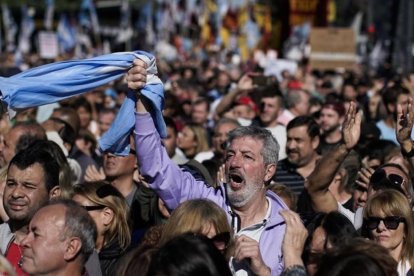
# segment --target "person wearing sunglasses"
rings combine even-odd
[[[368,191],[368,197],[371,197],[376,192],[380,190],[387,189],[394,189],[400,192],[406,196],[410,202],[412,197],[412,192],[411,183],[407,175],[404,170],[400,165],[392,163],[387,163],[377,168],[371,176],[370,179]]]
[[[363,229],[367,237],[386,248],[390,254],[398,263],[398,272],[400,276],[405,275],[411,271],[414,264],[414,222],[411,207],[406,197],[401,192],[394,190],[384,190],[373,195],[368,201],[364,209],[364,220]]]
[[[397,190],[409,200],[413,197],[413,192],[410,179],[401,165],[394,163],[387,163],[381,166],[375,171],[370,168],[361,170],[358,175],[359,178],[355,182],[357,186],[353,194],[354,199],[358,203],[353,205],[356,209],[351,211],[343,207],[337,200],[329,189],[330,185],[342,163],[352,150],[357,144],[360,138],[361,128],[362,113],[357,111],[355,103],[351,103],[348,109],[342,129],[344,140],[343,144],[326,153],[319,161],[316,168],[308,178],[306,187],[311,199],[313,209],[318,212],[325,212],[338,211],[346,216],[354,225],[356,229],[360,229],[362,225],[365,202],[377,192],[390,189]]]
[[[97,226],[98,233],[96,241],[96,249],[99,254],[99,260],[103,275],[115,275],[120,258],[124,255],[131,242],[131,234],[128,222],[128,216],[129,208],[125,199],[119,191],[110,184],[104,181],[98,181],[96,182],[87,182],[80,184],[74,186],[74,193],[73,200],[86,209],[95,222]]]
[[[181,204],[172,212],[171,216],[164,227],[161,235],[159,244],[162,245],[178,235],[190,232],[191,233],[202,235],[210,239],[220,252],[227,257],[230,257],[233,234],[225,213],[223,209],[222,209],[212,201],[203,199],[196,199],[186,201]]]

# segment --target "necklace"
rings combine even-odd
[[[20,258],[17,264],[19,268],[20,267],[21,268],[23,264],[23,257],[22,250],[20,245],[16,243],[18,250],[19,250]]]
[[[21,268],[23,264],[23,256],[19,259],[18,264],[18,266]]]

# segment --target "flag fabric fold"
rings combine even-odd
[[[134,52],[120,52],[82,60],[71,60],[48,64],[23,72],[8,78],[0,77],[1,102],[10,110],[18,110],[53,103],[87,92],[121,77],[131,68],[134,59],[138,58],[147,63],[147,83],[140,92],[153,103],[153,108],[151,112],[161,137],[166,137],[166,127],[162,117],[162,111],[164,104],[163,84],[157,76],[157,69],[154,55],[141,51]],[[135,94],[132,90],[122,105],[112,126],[99,142],[102,150],[125,156],[129,154],[129,136],[134,126],[135,120]]]

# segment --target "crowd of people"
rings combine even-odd
[[[297,70],[276,70],[277,74],[264,74],[263,60],[250,59],[246,62],[235,62],[230,56],[210,51],[208,58],[168,61],[158,59],[158,77],[165,83],[161,108],[141,92],[148,84],[148,64],[137,58],[122,78],[104,86],[52,104],[19,110],[11,121],[5,108],[0,122],[0,180],[1,184],[0,225],[0,266],[10,275],[194,275],[334,275],[411,275],[414,264],[414,236],[412,172],[414,168],[414,103],[414,74],[402,75],[385,71],[374,73],[358,68],[352,72],[311,70],[306,63],[298,64]],[[129,153],[125,156],[99,149],[98,141],[114,122],[120,108],[132,90],[135,98],[135,126],[131,129]],[[153,115],[162,108],[162,122]]]

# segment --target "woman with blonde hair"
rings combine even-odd
[[[233,236],[231,227],[228,222],[227,217],[223,209],[210,200],[202,199],[193,199],[181,203],[172,213],[169,219],[165,225],[162,232],[159,244],[161,246],[178,235],[190,232],[191,233],[203,235],[212,240],[215,245],[225,256],[229,257],[230,250],[229,246]]]
[[[177,141],[177,146],[184,152],[185,156],[189,159],[195,159],[196,155],[201,152],[207,151],[209,150],[208,139],[206,130],[202,127],[194,124],[186,124],[181,131],[178,136]]]
[[[413,269],[414,265],[414,223],[412,211],[409,203],[406,197],[400,192],[396,190],[385,190],[376,194],[369,199],[364,209],[364,229],[367,233],[368,237],[387,249],[392,257],[398,262],[398,273],[400,276],[405,275]]]
[[[118,271],[117,275],[123,276],[136,275],[146,275],[153,256],[156,252],[171,240],[181,235],[190,233],[199,236],[203,236],[212,241],[214,245],[224,256],[228,262],[233,252],[233,245],[232,241],[233,235],[224,210],[210,200],[202,199],[192,199],[182,203],[172,212],[170,217],[165,225],[150,228],[145,235],[143,243],[137,248],[131,251],[124,260]]]
[[[110,184],[104,181],[98,181],[96,182],[88,182],[80,184],[74,186],[74,193],[73,200],[86,209],[97,225],[98,234],[96,242],[96,249],[99,254],[99,259],[103,275],[115,275],[119,259],[124,255],[131,242],[131,235],[128,220],[129,209],[126,200],[118,190]]]

